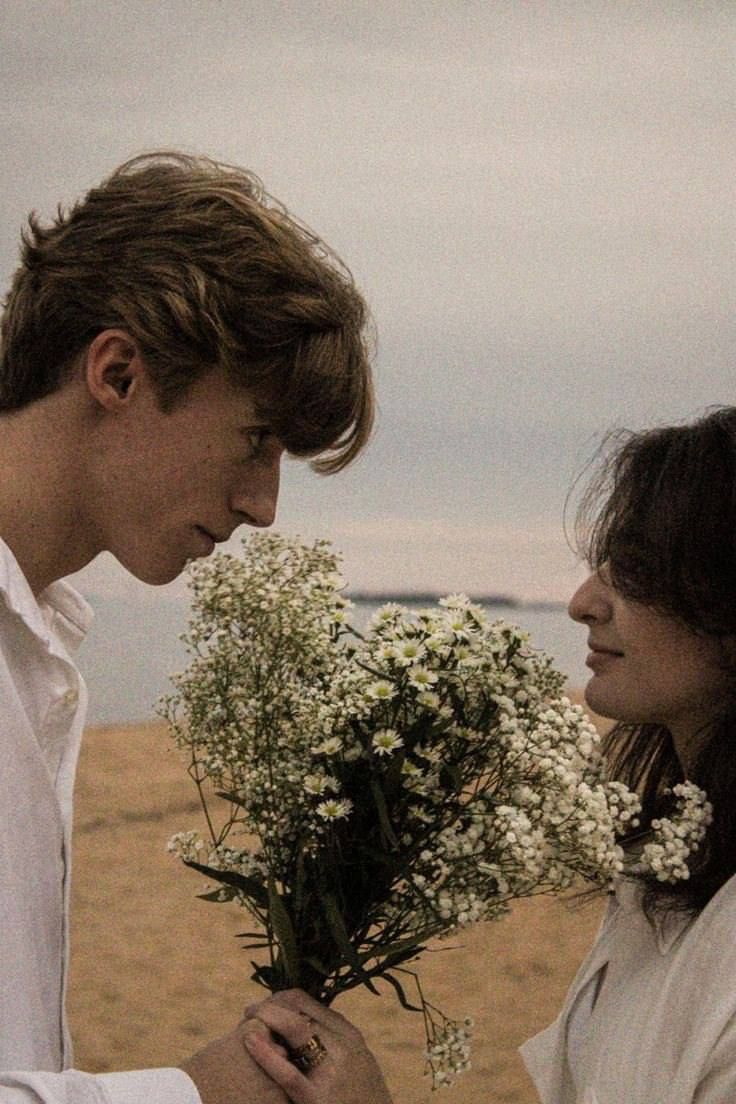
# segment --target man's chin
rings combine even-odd
[[[163,586],[172,582],[180,576],[190,562],[192,558],[153,562],[149,560],[137,560],[133,558],[124,558],[116,556],[121,566],[138,580],[148,585],[155,586]]]

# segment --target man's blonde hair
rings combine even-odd
[[[266,193],[258,177],[240,168],[174,151],[137,156],[116,169],[109,178],[44,228],[34,212],[22,237],[21,261],[7,297],[0,332],[0,411],[16,410],[60,388],[69,378],[89,342],[105,328],[123,328],[134,338],[156,388],[162,410],[169,411],[185,398],[192,383],[216,367],[254,396],[259,411],[292,454],[318,457],[312,465],[324,472],[342,469],[366,444],[374,420],[374,397],[366,332],[370,323],[367,308],[347,269],[325,244]]]

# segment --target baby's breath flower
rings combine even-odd
[[[204,842],[200,837],[198,832],[189,830],[176,833],[172,836],[168,842],[167,847],[168,852],[179,857],[184,861],[198,861],[201,852],[205,846]]]
[[[707,800],[704,791],[690,781],[674,786],[672,792],[676,799],[677,813],[676,818],[660,818],[652,821],[654,839],[644,846],[641,859],[636,868],[637,873],[653,872],[658,881],[673,882],[689,878],[688,857],[699,846],[712,820],[712,806]]]
[[[446,1020],[441,1026],[434,1025],[430,1043],[425,1053],[434,1088],[451,1085],[459,1074],[470,1068],[470,1039],[472,1035],[473,1019],[467,1018],[462,1022]]]

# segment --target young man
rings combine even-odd
[[[0,778],[0,1065],[2,1104],[275,1104],[287,1099],[248,1056],[243,1023],[183,1063],[181,1068],[94,1075],[73,1071],[63,1008],[67,969],[71,802],[75,766],[84,720],[86,691],[71,658],[91,619],[87,605],[62,578],[107,549],[136,577],[153,585],[173,580],[192,557],[206,555],[239,525],[268,526],[274,520],[282,452],[311,458],[315,469],[329,473],[345,466],[367,442],[373,418],[373,392],[365,338],[367,310],[349,275],[321,242],[264,193],[257,180],[240,169],[168,152],[133,159],[47,228],[31,217],[3,317],[0,364],[0,673],[3,763]]]

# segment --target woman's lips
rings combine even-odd
[[[592,648],[586,659],[585,664],[594,671],[606,669],[615,659],[622,658],[623,653],[601,648]]]

